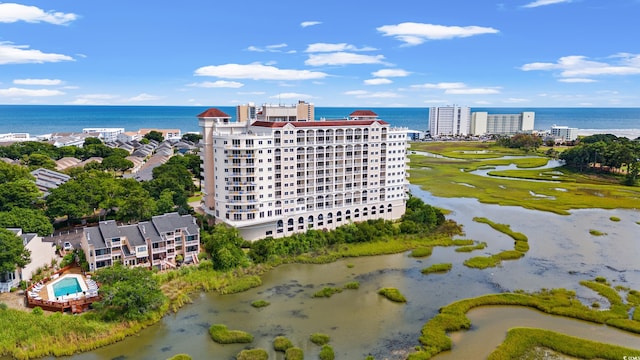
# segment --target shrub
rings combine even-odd
[[[328,345],[323,345],[319,354],[319,358],[322,360],[333,360],[335,359],[335,355],[332,347]]]
[[[275,338],[273,342],[274,350],[279,351],[285,352],[289,348],[293,347],[293,343],[287,338],[283,336],[279,336]]]
[[[285,360],[303,360],[304,358],[304,353],[302,349],[297,347],[291,347],[286,350],[285,355]]]
[[[378,294],[384,296],[388,299],[395,302],[399,302],[403,303],[407,301],[405,297],[395,288],[383,288],[379,290],[378,289]]]
[[[321,333],[314,333],[310,335],[310,341],[315,344],[318,345],[323,345],[327,344],[330,340],[330,339],[329,335]]]
[[[238,330],[228,330],[226,326],[222,324],[215,324],[210,327],[209,332],[211,336],[214,341],[221,344],[244,343],[249,343],[253,341],[253,336],[246,332]]]
[[[257,349],[243,350],[239,353],[236,356],[236,360],[268,360],[268,353],[265,349]]]
[[[260,308],[265,307],[270,305],[271,304],[267,301],[263,300],[256,300],[251,303],[251,307],[252,306],[256,308]]]
[[[434,264],[429,267],[424,269],[421,271],[423,274],[438,273],[445,273],[452,269],[452,264],[450,263],[440,263],[438,264]]]
[[[0,302],[0,310],[6,310],[8,309],[8,305],[6,303],[2,302]]]
[[[44,313],[43,309],[41,307],[37,306],[33,308],[32,313],[35,315],[43,315]]]

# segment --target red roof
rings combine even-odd
[[[377,117],[378,115],[372,111],[370,110],[357,110],[355,111],[348,116],[352,117]]]
[[[290,124],[295,127],[320,127],[343,126],[366,126],[371,125],[374,123],[378,123],[381,125],[388,125],[388,123],[382,120],[344,120],[322,121],[316,121],[306,122],[302,121],[292,122],[277,122],[257,121],[251,124],[254,126],[265,127],[272,128],[280,128]]]
[[[216,108],[211,108],[207,110],[196,116],[199,118],[228,118],[232,117],[228,115],[220,110]]]

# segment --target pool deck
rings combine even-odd
[[[92,303],[100,300],[97,284],[83,275],[79,268],[70,266],[62,269],[45,279],[40,283],[31,285],[25,293],[26,303],[28,308],[41,307],[43,310],[64,312],[68,310],[72,313],[80,313],[88,310]],[[77,279],[82,291],[74,294],[56,297],[52,286],[63,279],[69,277],[73,277]]]

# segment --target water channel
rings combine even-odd
[[[640,210],[577,210],[566,216],[514,207],[483,204],[474,199],[464,198],[463,187],[459,198],[437,198],[413,185],[410,191],[432,205],[451,210],[449,217],[464,226],[465,238],[487,242],[488,248],[470,253],[456,253],[453,248],[436,248],[430,257],[423,259],[410,258],[407,253],[349,259],[322,265],[289,264],[278,267],[264,276],[262,286],[239,294],[225,295],[206,293],[193,295],[194,302],[135,336],[91,352],[73,356],[68,359],[166,359],[177,353],[188,353],[195,359],[232,359],[241,349],[259,347],[269,351],[269,359],[283,359],[282,353],[273,352],[272,340],[283,334],[304,350],[306,359],[317,359],[320,347],[309,342],[309,334],[316,332],[328,333],[337,359],[362,359],[371,353],[376,359],[403,359],[418,343],[421,327],[443,306],[459,299],[519,289],[528,291],[562,287],[575,290],[583,303],[601,302],[605,308],[609,304],[594,292],[579,285],[579,281],[604,275],[612,284],[640,289],[640,242],[638,237]],[[597,339],[604,341],[622,337],[616,329],[580,322],[574,327],[564,325],[565,319],[521,308],[490,307],[470,311],[474,331],[453,334],[454,350],[436,357],[441,358],[482,358],[503,340],[507,328],[523,325],[522,317],[534,322],[536,327],[555,330],[579,337],[597,327]],[[509,224],[513,230],[527,234],[531,248],[523,259],[504,262],[501,267],[481,270],[467,268],[461,264],[467,258],[512,249],[514,240],[484,224],[471,221],[476,216],[486,217],[496,222]],[[255,338],[253,344],[218,345],[209,338],[208,327],[215,323],[250,332]],[[360,289],[346,290],[329,298],[313,298],[312,294],[326,286],[339,287],[351,281],[359,281]],[[375,293],[380,287],[396,287],[407,297],[407,304],[392,303]],[[453,263],[453,269],[447,274],[423,275],[420,270],[434,263]],[[640,348],[640,336],[625,334],[625,346]],[[249,303],[260,298],[272,304],[262,309],[252,308]],[[607,235],[595,237],[588,233],[594,227]],[[610,216],[620,217],[620,222],[609,221]]]

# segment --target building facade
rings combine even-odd
[[[429,129],[431,136],[435,137],[446,136],[465,136],[469,134],[470,123],[471,115],[470,108],[466,106],[455,106],[439,107],[431,107],[429,113]]]
[[[46,241],[36,233],[23,233],[22,229],[18,228],[9,228],[8,230],[14,233],[21,238],[24,246],[30,253],[30,262],[23,268],[18,268],[10,272],[0,273],[0,292],[8,292],[13,288],[17,288],[21,281],[30,281],[33,275],[37,273],[38,269],[47,266],[51,265],[52,261],[57,260],[55,243]]]
[[[567,126],[561,126],[553,125],[550,130],[551,136],[562,141],[575,141],[578,137],[578,128],[570,128]]]
[[[114,220],[101,221],[97,227],[87,227],[83,229],[83,235],[81,239],[81,246],[84,251],[91,271],[111,266],[117,261],[127,266],[140,266],[163,269],[176,266],[178,254],[184,262],[198,262],[197,257],[200,250],[200,240],[199,227],[191,215],[180,215],[176,213],[169,213],[152,217],[152,220],[132,225],[117,225]]]
[[[534,130],[535,114],[534,112],[524,112],[517,114],[490,114],[487,112],[473,112],[472,114],[469,133],[476,136],[487,135],[513,135],[517,133],[530,132]]]
[[[404,214],[407,188],[407,128],[393,128],[371,111],[355,111],[348,119],[309,121],[306,112],[299,121],[289,115],[284,122],[281,117],[269,117],[273,121],[231,122],[230,117],[217,109],[209,109],[198,116],[203,135],[202,144],[204,210],[217,220],[237,228],[244,239],[251,241],[266,237],[281,237],[312,229],[332,229],[352,221],[363,221],[369,219],[398,219]]]

